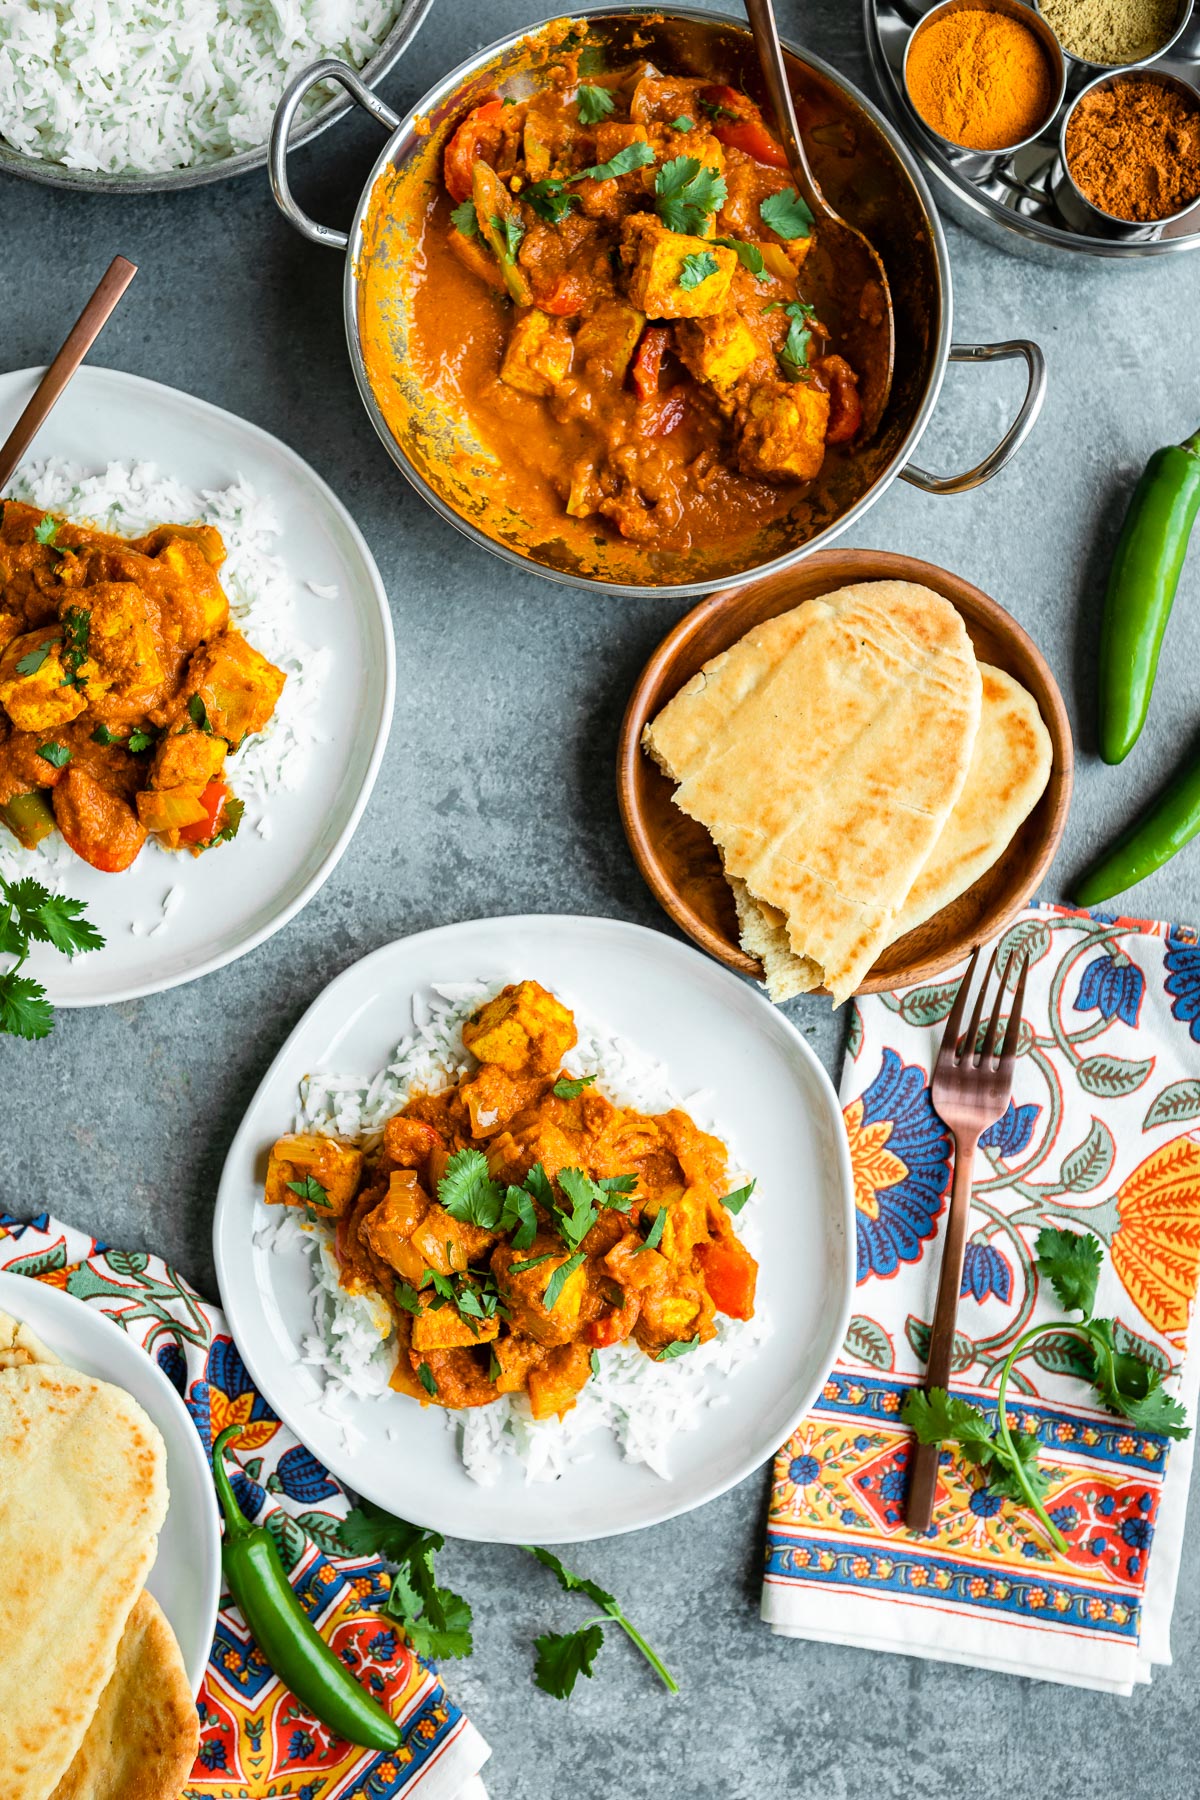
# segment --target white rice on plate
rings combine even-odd
[[[299,641],[294,624],[297,582],[274,547],[279,528],[269,501],[243,480],[217,490],[194,490],[145,461],[114,462],[95,474],[57,457],[23,465],[10,485],[9,496],[125,537],[137,537],[160,523],[207,523],[220,529],[228,553],[218,575],[230,602],[232,621],[258,650],[287,673],[287,680],[271,720],[260,735],[246,740],[228,763],[230,786],[246,807],[240,834],[270,835],[269,797],[282,790],[295,790],[302,784],[313,745],[322,740],[317,720],[320,694],[332,654]],[[51,889],[78,879],[83,866],[56,832],[34,850],[24,850],[7,831],[0,828],[0,875],[9,880],[32,874]],[[141,854],[166,858],[182,876],[191,858],[165,849],[151,837]],[[150,930],[159,931],[184,898],[178,886],[166,892],[162,917]],[[209,854],[237,857],[237,841]],[[135,920],[130,930],[142,935],[148,928]]]
[[[279,98],[296,73],[319,58],[332,55],[360,69],[369,61],[398,18],[402,0],[3,0],[0,4],[0,135],[15,151],[70,168],[113,175],[151,173],[215,163],[265,144]],[[309,116],[337,91],[326,85],[308,95],[300,116]]]
[[[486,1407],[444,1413],[447,1429],[455,1431],[466,1474],[484,1486],[494,1484],[508,1460],[522,1466],[527,1481],[555,1480],[595,1447],[588,1440],[600,1429],[611,1433],[626,1460],[644,1464],[662,1479],[670,1479],[669,1449],[675,1436],[698,1428],[709,1406],[727,1403],[723,1380],[752,1358],[771,1328],[761,1312],[745,1323],[718,1315],[716,1337],[686,1355],[666,1362],[653,1361],[631,1342],[602,1350],[599,1368],[565,1418],[534,1421],[526,1395],[504,1395]],[[300,1246],[310,1256],[315,1331],[302,1344],[302,1359],[324,1380],[320,1407],[340,1428],[347,1451],[355,1450],[361,1434],[345,1414],[349,1399],[390,1396],[397,1405],[416,1405],[387,1386],[396,1358],[391,1314],[383,1301],[341,1289],[330,1229],[292,1210],[284,1217],[259,1203],[255,1240],[273,1252]],[[386,1121],[417,1091],[438,1091],[474,1064],[460,1035],[464,1020],[505,983],[436,984],[413,999],[413,1031],[401,1041],[387,1066],[368,1078],[311,1073],[302,1082],[295,1128],[347,1135],[369,1149],[379,1142]],[[615,1102],[653,1113],[681,1107],[731,1150],[731,1189],[746,1182],[705,1090],[683,1098],[673,1089],[666,1066],[573,1007],[580,1040],[564,1064],[573,1075],[597,1074],[599,1091]],[[754,1253],[756,1195],[738,1218],[739,1235]]]

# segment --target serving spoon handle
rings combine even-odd
[[[818,220],[830,262],[847,292],[854,291],[854,303],[846,308],[842,336],[858,374],[863,412],[863,442],[871,437],[880,424],[890,393],[894,361],[894,313],[888,278],[880,256],[863,233],[843,219],[825,197],[812,172],[799,127],[772,0],[744,0],[758,57],[777,127],[797,190]]]
[[[137,266],[119,254],[114,258],[0,449],[0,494],[5,489],[34,438],[97,338],[137,271]]]

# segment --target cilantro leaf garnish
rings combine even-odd
[[[632,1197],[637,1190],[638,1178],[635,1172],[619,1176],[600,1178],[595,1185],[600,1189],[603,1196],[603,1204],[619,1212],[626,1213],[630,1211],[632,1204]]]
[[[566,191],[566,182],[557,178],[547,177],[524,189],[521,197],[542,218],[549,223],[556,224],[571,211],[577,197]]]
[[[577,92],[577,101],[579,120],[586,125],[595,124],[613,112],[615,105],[614,96],[608,88],[592,85],[580,85]]]
[[[754,1192],[756,1185],[756,1179],[752,1179],[748,1184],[722,1197],[720,1203],[734,1216],[738,1215]]]
[[[33,675],[39,671],[59,641],[55,636],[47,639],[19,659],[15,666],[17,674],[21,676]]]
[[[511,1234],[512,1247],[516,1250],[525,1250],[533,1243],[537,1229],[537,1218],[532,1197],[523,1187],[508,1185],[499,1222],[499,1230]]]
[[[229,796],[224,803],[221,816],[222,824],[209,841],[210,848],[222,843],[232,841],[236,838],[244,816],[245,806],[243,801],[235,796]]]
[[[808,352],[812,334],[804,322],[811,314],[811,308],[806,308],[803,302],[792,302],[784,310],[791,323],[783,346],[779,354],[785,373],[795,375],[808,365]]]
[[[556,1206],[554,1213],[555,1222],[563,1239],[572,1250],[576,1249],[596,1221],[603,1200],[595,1184],[580,1169],[568,1168],[560,1171],[557,1180],[572,1207],[568,1214]]]
[[[698,1348],[700,1343],[700,1338],[698,1334],[691,1339],[684,1341],[677,1341],[667,1344],[655,1357],[656,1361],[663,1362],[676,1359]]]
[[[654,151],[647,142],[637,140],[621,149],[606,163],[592,166],[571,177],[572,182],[588,179],[599,181],[618,179],[655,161]]]
[[[141,728],[134,728],[131,732],[126,746],[133,754],[139,754],[152,746],[156,740],[154,734]]]
[[[37,755],[53,767],[57,769],[64,767],[70,759],[70,751],[68,747],[59,742],[52,741],[38,746]]]
[[[755,244],[731,237],[718,237],[713,241],[717,244],[733,250],[744,267],[760,281],[768,281],[770,278],[766,271],[761,249]]]
[[[86,685],[86,677],[80,674],[81,666],[88,656],[91,616],[90,610],[73,606],[65,609],[62,618],[64,636],[61,657],[65,677],[60,685],[80,688]]]
[[[431,1397],[436,1395],[438,1391],[436,1380],[431,1371],[427,1362],[423,1361],[418,1365],[417,1374],[422,1386]]]
[[[53,1027],[53,1010],[40,983],[19,973],[35,941],[47,944],[69,957],[103,947],[105,939],[87,918],[84,903],[65,896],[53,895],[39,882],[28,877],[12,882],[0,878],[0,952],[16,959],[0,978],[0,1031],[31,1040],[45,1037]]]
[[[719,103],[705,98],[698,98],[698,106],[715,121],[726,119],[733,121],[738,119],[738,113]]]
[[[154,744],[155,738],[153,733],[137,727],[132,729],[127,739],[123,739],[111,731],[107,725],[102,723],[97,725],[91,734],[92,741],[103,746],[111,746],[125,748],[136,754],[142,752]]]
[[[693,157],[680,156],[667,161],[659,170],[655,181],[656,203],[659,216],[668,229],[682,234],[702,235],[709,217],[724,204],[727,188],[722,176]]]
[[[490,1348],[489,1357],[488,1379],[495,1384],[502,1372],[501,1365],[496,1355],[494,1348]]]
[[[533,1258],[518,1263],[514,1262],[509,1267],[509,1275],[515,1275],[526,1272],[554,1258],[559,1253],[556,1251],[547,1251]]]
[[[1090,1317],[1094,1306],[1103,1253],[1099,1240],[1090,1233],[1077,1233],[1063,1228],[1044,1228],[1039,1234],[1035,1244],[1038,1274],[1049,1281],[1064,1311],[1079,1310]]]
[[[475,1149],[465,1147],[449,1159],[445,1173],[438,1184],[438,1200],[452,1218],[489,1230],[497,1229],[503,1206],[502,1190],[490,1178],[486,1155]]]
[[[478,235],[478,219],[473,201],[469,197],[451,211],[451,221],[454,229],[467,238],[472,238]]]
[[[55,548],[57,533],[63,521],[47,513],[39,522],[34,531],[34,538],[40,545]]]
[[[603,1646],[604,1636],[602,1624],[595,1621],[570,1634],[548,1633],[535,1638],[536,1655],[534,1677],[537,1686],[553,1697],[565,1700],[572,1694],[578,1675],[591,1676],[595,1657]]]
[[[1078,1367],[1103,1405],[1146,1431],[1177,1439],[1190,1435],[1182,1405],[1163,1390],[1164,1368],[1121,1346],[1121,1329],[1116,1320],[1093,1317],[1103,1247],[1093,1235],[1046,1227],[1037,1238],[1038,1270],[1045,1276],[1065,1310],[1081,1312],[1080,1320],[1034,1324],[1016,1338],[1002,1365],[997,1391],[995,1430],[982,1410],[939,1389],[909,1394],[900,1415],[923,1443],[956,1443],[963,1458],[981,1468],[992,1491],[1030,1506],[1056,1549],[1065,1554],[1069,1545],[1042,1504],[1051,1478],[1038,1464],[1038,1436],[1012,1430],[1006,1408],[1007,1385],[1018,1359],[1031,1353],[1038,1339],[1048,1334],[1069,1335],[1079,1341]]]
[[[574,1099],[579,1097],[587,1087],[591,1086],[597,1079],[596,1073],[578,1078],[564,1077],[559,1079],[554,1085],[552,1091],[555,1096],[562,1099]]]
[[[759,215],[765,225],[787,241],[809,237],[813,224],[813,215],[807,204],[793,187],[767,196],[760,202]]]
[[[331,1204],[326,1188],[309,1173],[299,1181],[288,1181],[286,1186],[307,1204],[328,1209]]]
[[[199,730],[209,735],[213,735],[213,728],[209,719],[206,705],[203,698],[198,692],[188,698],[187,707],[187,712],[194,726]]]
[[[552,1272],[543,1294],[543,1304],[547,1311],[552,1311],[557,1303],[568,1280],[585,1261],[587,1257],[583,1251],[577,1251],[569,1257]]]
[[[555,1204],[553,1189],[543,1165],[539,1162],[532,1166],[523,1184],[526,1191],[548,1212],[553,1211]]]
[[[683,260],[677,284],[686,291],[693,290],[719,271],[720,266],[715,256],[710,252],[687,254]]]
[[[525,234],[525,227],[516,211],[505,214],[502,218],[499,214],[492,214],[490,221],[491,227],[496,234],[502,237],[505,245],[504,258],[510,263],[515,261],[518,249]]]
[[[666,1219],[667,1207],[665,1202],[660,1202],[646,1237],[639,1249],[638,1254],[642,1251],[656,1249],[661,1241]]]
[[[420,1296],[417,1290],[408,1281],[400,1280],[394,1284],[394,1296],[397,1303],[411,1314],[416,1315],[422,1310]]]
[[[525,1545],[524,1549],[553,1574],[564,1591],[582,1593],[600,1609],[602,1617],[569,1634],[551,1634],[536,1641],[539,1653],[535,1669],[535,1682],[554,1697],[566,1699],[579,1673],[590,1676],[592,1664],[602,1641],[603,1628],[610,1620],[624,1631],[671,1693],[678,1693],[678,1685],[661,1660],[626,1617],[614,1596],[589,1579],[569,1570],[554,1553],[541,1547]]]
[[[589,1364],[591,1372],[593,1376],[598,1376],[600,1372],[600,1360],[598,1350],[594,1348],[590,1351],[589,1360]]]
[[[689,132],[695,128],[693,120],[686,115],[680,115],[671,122],[671,129],[680,132]]]

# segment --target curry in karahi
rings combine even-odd
[[[459,406],[502,467],[506,502],[549,531],[543,515],[556,510],[564,542],[576,543],[569,521],[580,521],[588,538],[650,553],[702,553],[754,535],[808,504],[829,455],[853,453],[862,434],[858,374],[834,338],[836,270],[810,282],[819,232],[791,180],[781,146],[747,93],[709,78],[667,75],[645,60],[599,75],[580,71],[580,50],[564,50],[541,71],[539,88],[526,98],[494,97],[474,107],[445,144],[439,194],[422,221],[419,253],[405,253],[399,279],[414,286],[404,356],[419,382]],[[368,273],[368,338],[377,277]],[[379,188],[380,217],[390,203],[387,176]]]
[[[757,1264],[738,1237],[731,1219],[747,1192],[728,1193],[726,1148],[678,1109],[654,1117],[610,1102],[589,1080],[564,1073],[561,1059],[578,1041],[572,1013],[537,982],[505,987],[463,1026],[463,1040],[477,1065],[453,1085],[414,1097],[387,1122],[379,1147],[368,1156],[347,1140],[311,1132],[282,1137],[271,1149],[265,1199],[306,1209],[311,1218],[335,1222],[335,1252],[344,1289],[381,1295],[392,1311],[400,1351],[391,1385],[405,1394],[449,1408],[481,1407],[504,1395],[527,1393],[535,1418],[564,1414],[598,1367],[599,1350],[630,1339],[650,1358],[670,1360],[714,1336],[716,1313],[743,1320],[753,1316]]]
[[[150,833],[166,848],[201,852],[234,836],[243,810],[226,780],[226,760],[247,736],[263,731],[274,710],[286,678],[231,625],[229,603],[217,576],[226,553],[219,531],[208,525],[163,525],[132,542],[9,500],[0,509],[0,819],[25,848],[33,848],[57,826],[73,852],[100,871],[119,872],[131,866]]]

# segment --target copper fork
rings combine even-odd
[[[931,1093],[934,1108],[953,1135],[955,1146],[954,1178],[926,1369],[925,1390],[949,1388],[971,1198],[973,1164],[981,1133],[1002,1116],[1010,1100],[1029,963],[1024,957],[1002,1043],[1002,1008],[1014,957],[1006,958],[986,1032],[980,1037],[984,1000],[999,957],[999,944],[992,954],[965,1036],[960,1039],[959,1028],[981,950],[975,948],[949,1015],[933,1073]],[[940,1448],[937,1444],[918,1444],[913,1451],[905,1519],[909,1530],[927,1530],[932,1522]]]

